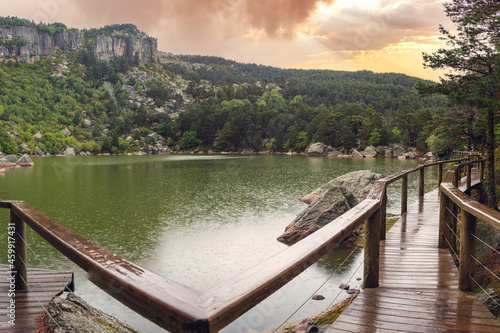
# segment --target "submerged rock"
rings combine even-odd
[[[66,300],[60,297],[54,297],[50,303],[45,313],[39,319],[40,327],[39,331],[52,333],[76,332],[131,333],[141,333],[111,316],[106,314],[99,310],[92,307],[79,297],[72,293],[68,293]]]

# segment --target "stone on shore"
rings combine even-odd
[[[361,153],[356,149],[354,149],[351,154],[352,157],[358,158],[362,158],[364,157],[362,153]]]
[[[323,156],[328,155],[331,150],[333,150],[332,148],[321,143],[317,142],[317,143],[312,144],[306,149],[305,153],[310,156]]]
[[[367,146],[369,147],[366,147],[363,153],[363,156],[368,157],[375,157],[379,154],[378,153],[375,148],[376,147],[371,146]]]
[[[121,322],[112,316],[106,314],[99,310],[92,307],[79,297],[72,293],[68,293],[66,300],[60,297],[54,297],[48,306],[46,314],[41,315],[39,319],[40,327],[39,331],[59,333],[70,332],[91,332],[114,333],[140,333],[126,324]]]
[[[17,165],[25,167],[34,166],[34,164],[29,155],[26,154],[17,160]]]
[[[76,152],[74,148],[70,147],[66,148],[63,152],[62,155],[67,156],[76,156]]]

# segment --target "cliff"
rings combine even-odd
[[[16,57],[24,61],[31,62],[40,60],[40,56],[49,56],[53,54],[56,49],[67,50],[79,50],[85,43],[85,34],[81,31],[75,29],[59,31],[52,34],[47,31],[41,31],[33,27],[19,26],[0,26],[0,58],[5,57]],[[157,40],[144,34],[140,34],[134,35],[121,33],[118,31],[111,34],[99,34],[94,39],[90,39],[90,46],[94,54],[98,60],[107,61],[119,56],[127,56],[131,58],[138,57],[139,63],[145,63],[156,62],[158,58]]]
[[[98,35],[91,45],[92,51],[98,60],[109,61],[115,57],[122,56],[126,56],[132,58],[137,54],[140,63],[145,63],[156,62],[158,55],[157,40],[153,38],[145,36],[121,36],[116,34],[114,35]]]
[[[49,56],[58,48],[60,49],[75,50],[83,45],[84,37],[82,32],[76,30],[72,31],[68,30],[57,32],[53,35],[45,31],[39,31],[35,28],[19,26],[21,27],[0,26],[0,35],[1,39],[0,48],[0,57],[18,57],[25,61],[38,61],[40,56]]]

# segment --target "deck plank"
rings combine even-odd
[[[359,295],[330,328],[328,332],[342,331],[376,333],[417,332],[500,332],[500,322],[485,307],[472,292],[463,292],[458,289],[458,270],[448,249],[437,249],[439,221],[439,191],[436,189],[417,201],[408,205],[408,212],[402,216],[387,234],[387,240],[381,242],[380,255],[380,288],[364,289]]]
[[[39,326],[37,319],[45,310],[52,298],[66,290],[72,289],[73,283],[73,273],[40,269],[28,269],[28,291],[15,292],[15,326],[9,323],[8,311],[7,307],[10,303],[10,298],[8,297],[9,285],[7,278],[9,275],[7,265],[0,265],[0,319],[0,331],[5,333],[9,332],[36,332]]]

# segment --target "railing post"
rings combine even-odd
[[[448,234],[449,234],[447,225],[448,221],[446,217],[447,217],[447,210],[449,198],[441,191],[440,204],[439,227],[439,231],[438,248],[443,249],[447,248],[448,246],[446,239],[449,239]]]
[[[454,172],[453,179],[453,185],[458,188],[460,177],[460,175],[461,171],[460,164]]]
[[[472,172],[472,165],[470,162],[467,166],[467,188],[468,190],[471,186],[472,176],[471,178]]]
[[[386,215],[387,195],[387,185],[385,185],[383,190],[381,203],[380,204],[380,240],[385,240],[386,238]]]
[[[480,163],[480,180],[482,181],[484,178],[484,171],[485,163],[486,162],[482,161]]]
[[[365,221],[365,242],[364,253],[365,257],[364,266],[364,276],[366,277],[364,283],[364,288],[375,288],[379,286],[379,271],[380,239],[380,208]]]
[[[459,280],[459,289],[463,291],[470,291],[473,287],[471,280],[469,276],[473,273],[475,264],[472,256],[475,256],[475,240],[474,236],[476,232],[476,225],[477,220],[474,216],[463,210],[462,209],[461,226],[461,232],[460,236],[461,240],[460,253]]]
[[[439,164],[438,165],[438,187],[439,187],[443,180],[443,164],[441,163]]]
[[[425,169],[423,166],[420,168],[419,177],[419,196],[422,197],[423,197],[425,193],[424,188],[424,183]]]
[[[27,269],[27,262],[26,239],[26,226],[24,222],[16,215],[10,210],[10,225],[13,225],[15,229],[14,240],[14,248],[13,248],[15,256],[14,268],[13,270],[15,273],[15,284],[16,290],[28,290]],[[9,249],[11,243],[9,241]]]
[[[408,179],[407,175],[405,175],[402,177],[401,194],[401,215],[403,215],[406,211],[407,213],[407,195],[408,183]]]

